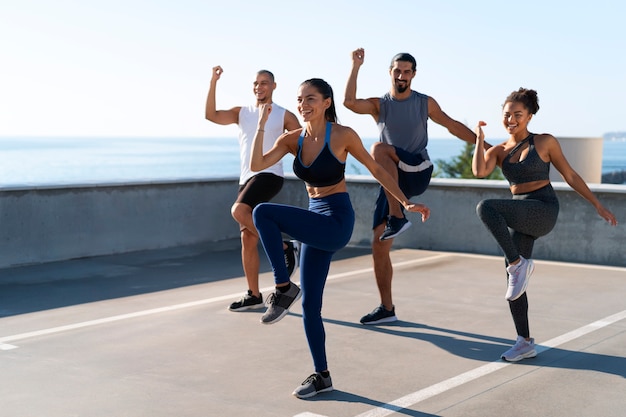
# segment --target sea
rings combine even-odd
[[[239,161],[238,142],[236,137],[213,138],[139,137],[0,137],[0,187],[49,186],[72,184],[92,184],[216,178],[239,177]],[[626,140],[605,140],[603,146],[602,173],[626,170]],[[465,144],[460,140],[430,138],[428,148],[431,158],[435,163],[439,160],[448,161],[461,153]],[[369,175],[368,170],[351,156],[347,161],[346,173],[350,175]],[[293,156],[288,155],[283,159],[285,173],[292,173]],[[362,139],[367,150],[377,138]],[[492,139],[495,144],[499,139]]]

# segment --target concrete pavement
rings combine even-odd
[[[499,361],[499,355],[514,343],[515,333],[505,300],[504,264],[500,257],[405,249],[394,250],[394,300],[399,321],[388,325],[362,326],[358,319],[379,304],[368,248],[346,248],[337,254],[326,285],[324,311],[328,358],[335,391],[301,401],[290,394],[313,370],[301,322],[301,308],[297,305],[281,322],[267,327],[259,323],[260,312],[231,313],[225,308],[245,291],[237,245],[232,243],[211,246],[201,245],[68,261],[0,270],[0,367],[4,381],[0,386],[0,416],[14,417],[123,416],[178,417],[217,416],[354,417],[395,416],[624,416],[626,405],[626,268],[538,261],[529,288],[531,331],[540,352],[536,358],[512,364]],[[272,279],[263,252],[261,283],[265,296],[272,290]]]

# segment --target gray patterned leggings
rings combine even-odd
[[[478,216],[493,236],[504,253],[506,264],[516,261],[520,255],[527,259],[531,258],[534,242],[539,237],[547,235],[555,226],[559,211],[559,203],[553,187],[549,184],[541,189],[525,194],[513,195],[512,199],[492,199],[482,200],[477,206],[476,211]],[[528,312],[528,302],[525,292],[521,297],[514,301],[509,302],[510,308],[517,331],[520,336],[529,337]]]

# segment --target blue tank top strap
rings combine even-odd
[[[330,139],[331,127],[331,123],[328,121],[327,120],[326,129],[325,139],[325,143],[330,149]]]
[[[304,138],[306,132],[306,128],[303,128],[302,131],[301,135],[299,136],[298,143],[298,148],[300,149],[302,146]]]

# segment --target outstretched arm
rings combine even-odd
[[[216,110],[216,88],[217,82],[223,72],[221,66],[215,66],[212,70],[212,76],[206,102],[205,111],[205,118],[208,120],[217,124],[224,125],[238,123],[238,118],[240,107],[235,107],[228,110]]]
[[[545,137],[545,141],[550,155],[550,160],[554,166],[559,172],[567,183],[580,195],[593,205],[599,215],[613,226],[617,225],[617,221],[614,215],[609,210],[605,208],[589,188],[585,181],[580,176],[571,166],[565,157],[558,141],[552,135],[540,135]]]
[[[358,114],[368,114],[373,116],[376,121],[378,120],[379,109],[377,99],[357,99],[356,97],[358,72],[361,66],[364,62],[364,57],[365,53],[363,48],[360,48],[352,52],[352,68],[346,86],[343,105],[347,108]]]
[[[411,202],[402,191],[393,177],[379,164],[373,159],[369,152],[365,149],[359,136],[351,129],[346,127],[346,133],[347,149],[350,154],[367,168],[376,180],[398,200],[407,211],[421,213],[423,223],[430,217],[430,210],[425,204],[415,203]]]

